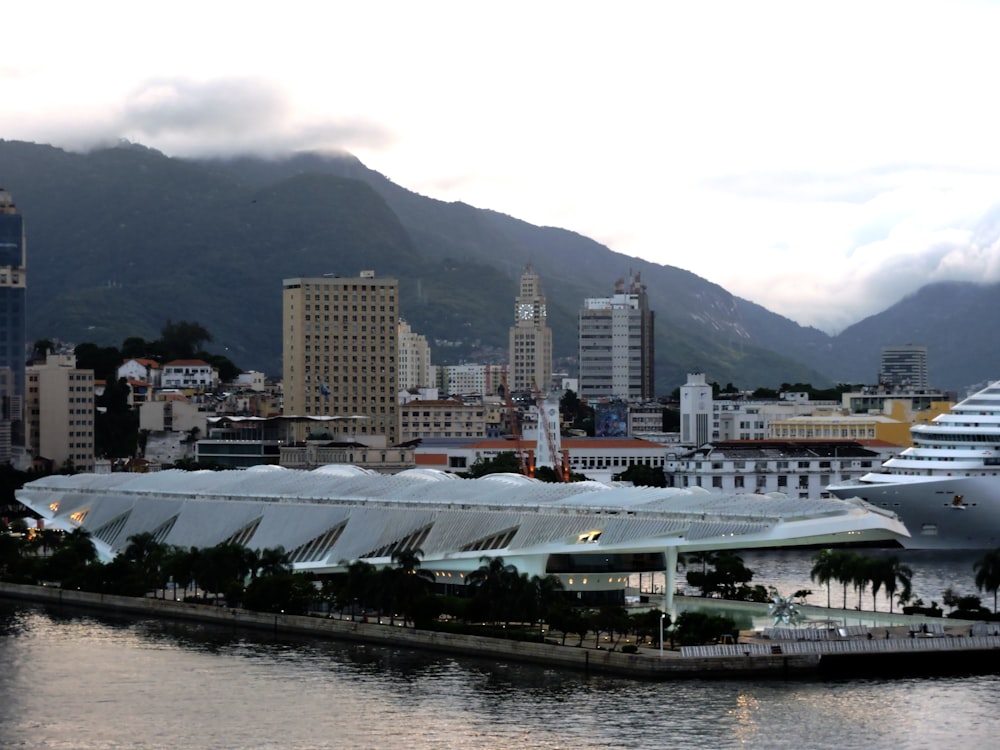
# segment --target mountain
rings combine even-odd
[[[400,280],[402,316],[432,343],[435,363],[499,360],[506,348],[519,275],[528,261],[539,271],[547,298],[556,358],[569,367],[576,354],[576,316],[583,298],[612,294],[615,280],[639,272],[656,313],[657,393],[668,393],[683,382],[688,371],[705,371],[712,380],[744,387],[802,382],[825,385],[838,380],[873,382],[881,344],[900,342],[902,322],[869,329],[864,321],[835,338],[777,315],[687,271],[625,256],[569,230],[533,225],[493,211],[427,198],[401,187],[349,155],[304,154],[284,159],[183,160],[132,143],[79,155],[44,145],[0,140],[0,185],[10,191],[25,219],[28,241],[29,339],[50,338],[118,346],[129,335],[155,339],[166,320],[197,320],[214,335],[210,349],[225,354],[241,366],[280,375],[281,281],[285,278],[333,273],[351,276],[366,268]],[[960,383],[986,378],[956,346],[954,367],[968,360],[971,367]],[[928,336],[941,334],[933,320],[922,314]],[[937,340],[906,338],[933,347]]]
[[[880,347],[886,344],[915,344],[928,346],[928,379],[931,386],[958,391],[961,398],[967,389],[983,382],[1000,379],[1000,284],[979,284],[967,282],[941,282],[922,287],[885,311],[869,317],[846,329],[833,339],[830,349],[809,362],[840,382],[874,382],[878,371]]]

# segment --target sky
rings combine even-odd
[[[1000,152],[996,74],[1000,3],[959,1],[621,2],[520,0],[300,2],[181,0],[169,3],[33,0],[4,9],[0,73],[0,139],[47,143],[77,152],[127,139],[178,157],[246,153],[278,155],[300,150],[348,151],[398,184],[429,197],[500,211],[532,223],[574,230],[626,255],[685,269],[790,319],[834,333],[891,305],[926,284],[942,280],[1000,281]]]

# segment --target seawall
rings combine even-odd
[[[159,599],[126,597],[48,587],[0,582],[0,596],[58,606],[74,607],[146,617],[191,620],[234,628],[245,628],[280,635],[304,635],[398,647],[429,650],[479,658],[527,662],[575,670],[584,673],[610,674],[639,679],[726,678],[785,679],[816,674],[821,658],[818,654],[708,657],[681,656],[676,652],[643,647],[636,655],[587,647],[526,642],[309,616],[264,613],[247,610]]]

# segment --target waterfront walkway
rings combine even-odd
[[[281,636],[322,637],[498,660],[521,661],[590,673],[605,673],[636,679],[708,678],[713,679],[786,679],[835,674],[841,675],[864,674],[876,669],[887,675],[903,672],[929,674],[958,669],[968,672],[1000,672],[1000,636],[974,634],[969,623],[955,626],[972,635],[945,632],[940,635],[908,631],[904,625],[895,638],[890,627],[889,638],[841,636],[837,627],[836,637],[784,640],[762,630],[742,634],[738,644],[681,648],[679,652],[644,645],[634,655],[597,647],[528,642],[319,617],[267,613],[179,601],[115,596],[46,587],[0,583],[0,596],[34,601],[56,606],[69,606],[148,617],[194,620],[229,628],[246,628]],[[793,631],[796,638],[809,628]]]

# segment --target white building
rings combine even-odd
[[[687,381],[680,389],[681,407],[681,444],[696,446],[704,445],[712,439],[713,408],[712,387],[708,384],[704,373],[689,373]]]
[[[240,373],[233,385],[252,390],[256,392],[263,392],[267,390],[266,377],[264,373],[257,371],[248,371]]]
[[[665,470],[669,485],[679,487],[699,487],[725,494],[762,494],[779,492],[791,497],[816,499],[829,496],[825,488],[831,484],[857,478],[879,467],[883,461],[901,450],[901,446],[875,441],[811,441],[795,442],[775,441],[736,441],[708,444],[686,452],[669,454]]]
[[[194,359],[190,360],[175,360],[164,365],[162,369],[161,382],[161,387],[165,389],[175,389],[200,391],[213,390],[219,386],[219,375],[217,370],[203,360]]]
[[[204,548],[235,539],[248,549],[285,548],[294,570],[322,576],[341,572],[359,559],[378,567],[391,566],[394,551],[421,549],[421,568],[434,576],[436,583],[462,583],[467,574],[480,568],[483,557],[500,557],[526,575],[556,575],[568,593],[582,598],[591,593],[617,591],[623,596],[631,574],[662,570],[666,576],[664,608],[671,609],[678,555],[689,550],[741,549],[790,545],[831,545],[852,541],[896,540],[908,536],[905,527],[895,519],[840,500],[811,501],[745,496],[736,504],[731,496],[672,488],[608,487],[593,482],[543,483],[522,476],[500,475],[466,480],[421,468],[387,476],[350,466],[324,466],[308,472],[263,465],[246,471],[127,473],[43,477],[16,491],[17,499],[41,517],[48,528],[89,531],[101,560],[111,560],[136,534],[151,533],[164,544]]]
[[[397,359],[398,375],[398,389],[405,390],[427,387],[433,385],[431,370],[431,352],[430,347],[425,336],[412,331],[411,326],[405,321],[401,319],[398,323],[398,355]]]
[[[162,370],[160,364],[154,360],[145,358],[134,358],[125,360],[118,368],[116,373],[118,379],[124,378],[148,384],[154,388],[160,387]]]

